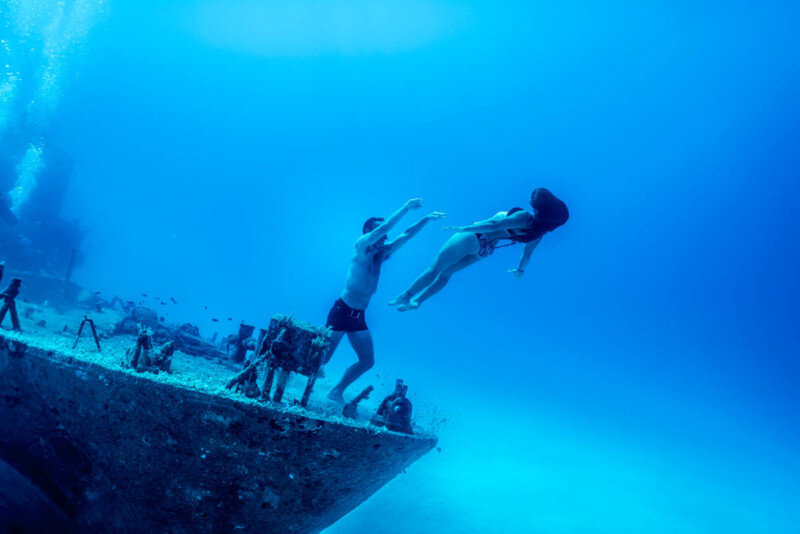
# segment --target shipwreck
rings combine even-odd
[[[436,436],[387,430],[362,419],[327,414],[289,400],[254,398],[224,387],[247,375],[231,365],[175,352],[174,373],[144,372],[126,363],[125,347],[136,346],[137,336],[125,335],[103,339],[102,352],[94,341],[75,339],[75,333],[54,328],[64,322],[81,323],[82,311],[55,312],[33,304],[22,306],[23,332],[0,330],[0,514],[5,527],[25,532],[159,532],[182,533],[242,532],[317,533],[349,512],[436,445]],[[109,310],[95,315],[99,332],[110,331],[118,318]]]

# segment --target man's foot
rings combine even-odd
[[[329,400],[340,405],[344,405],[345,403],[342,393],[336,389],[332,389],[327,396]]]
[[[394,299],[388,303],[391,306],[407,305],[411,299],[411,295],[407,292],[403,292]]]
[[[406,311],[415,310],[420,307],[420,302],[414,299],[411,299],[408,303],[404,304],[401,305],[397,307],[398,311],[404,312]]]

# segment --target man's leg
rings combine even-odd
[[[345,372],[343,377],[339,383],[331,391],[327,397],[338,402],[344,402],[343,395],[346,388],[367,371],[374,366],[374,351],[372,339],[369,330],[360,330],[362,331],[348,332],[348,338],[358,358],[358,362],[349,367]]]
[[[330,344],[327,352],[323,360],[322,364],[324,365],[328,363],[332,357],[339,344],[345,333],[345,331],[335,330],[331,332]]]

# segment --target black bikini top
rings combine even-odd
[[[526,228],[526,229],[519,232],[511,229],[507,230],[509,234],[511,239],[516,242],[520,242],[520,238],[524,238],[525,236],[530,230]],[[517,212],[526,211],[519,207],[513,207],[507,211],[506,216],[510,216]],[[530,215],[528,216],[532,219]]]

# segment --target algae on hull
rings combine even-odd
[[[326,418],[298,408],[284,408],[192,389],[158,377],[151,377],[85,360],[24,335],[0,332],[0,458],[26,476],[75,521],[81,531],[138,532],[148,528],[163,532],[215,532],[236,530],[270,532],[318,532],[343,516],[436,445],[433,437],[408,436],[334,418]]]

